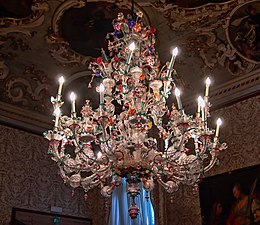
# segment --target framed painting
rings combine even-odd
[[[12,213],[11,225],[92,225],[92,220],[90,219],[64,215],[42,212],[34,211],[25,209],[13,208]]]
[[[236,204],[241,198],[237,193],[237,189],[246,197],[245,200],[244,208],[243,208],[247,222],[241,223],[241,225],[260,225],[260,164],[258,165],[233,171],[227,173],[206,178],[202,180],[199,191],[200,197],[201,210],[202,220],[202,225],[224,225],[228,224],[233,225],[240,225],[239,222],[235,223],[229,223],[230,218],[233,216],[233,212],[235,208]],[[257,203],[257,208],[252,204],[253,202]]]

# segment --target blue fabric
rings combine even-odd
[[[128,209],[132,202],[132,199],[127,196],[127,191],[126,193],[127,185],[127,184],[124,178],[122,184],[113,191],[112,198],[112,203],[109,221],[109,225],[155,225],[154,211],[150,198],[150,192],[148,202],[145,197],[146,196],[146,192],[142,186],[140,186],[141,190],[141,192],[139,196],[135,199],[136,204],[139,209],[139,213],[136,219],[131,219],[128,213]]]

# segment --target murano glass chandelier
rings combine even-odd
[[[100,98],[100,103],[98,109],[92,109],[91,102],[87,100],[81,110],[81,116],[78,115],[75,109],[76,96],[72,91],[71,96],[71,116],[61,115],[62,99],[62,90],[64,78],[60,76],[58,93],[56,97],[51,100],[54,108],[55,122],[54,129],[44,133],[45,138],[49,139],[49,152],[59,168],[61,176],[65,182],[74,188],[82,187],[86,192],[95,187],[100,186],[102,195],[107,197],[111,196],[113,190],[119,186],[125,177],[128,185],[127,192],[132,201],[128,211],[131,218],[136,218],[139,210],[134,200],[140,193],[140,183],[148,193],[153,189],[155,181],[161,185],[170,193],[176,192],[181,184],[191,185],[196,188],[203,174],[211,169],[218,160],[217,158],[220,151],[226,148],[226,144],[219,142],[219,128],[222,120],[217,121],[216,130],[209,129],[207,121],[209,116],[209,95],[210,80],[206,79],[206,89],[204,98],[198,97],[198,109],[195,116],[186,115],[182,106],[179,90],[174,82],[175,71],[173,67],[178,50],[174,48],[171,60],[161,67],[155,48],[155,29],[144,25],[141,20],[142,13],[138,12],[137,19],[125,18],[123,14],[119,13],[117,18],[113,20],[113,32],[107,34],[109,56],[102,49],[102,56],[98,58],[96,62],[90,64],[90,68],[93,72],[93,77],[97,76],[102,78],[102,82],[97,88]],[[169,106],[169,97],[174,91],[177,104]],[[99,152],[95,153],[93,146],[99,147]],[[120,105],[120,111],[116,110]],[[73,153],[67,149],[73,149]]]

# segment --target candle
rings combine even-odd
[[[178,47],[174,48],[172,52],[172,56],[168,67],[167,70],[166,77],[169,77],[173,67],[175,60],[176,57],[178,53],[178,48],[176,48]]]
[[[197,117],[200,117],[200,112],[201,108],[200,110],[201,106],[201,101],[203,101],[203,99],[200,95],[197,100],[198,102],[197,115]]]
[[[131,59],[133,54],[133,52],[135,48],[135,44],[133,41],[129,46],[130,51],[128,55],[127,62],[127,64],[130,64]]]
[[[61,98],[62,89],[64,81],[65,81],[63,76],[62,75],[59,79],[59,85],[57,97],[57,101],[59,101]]]
[[[101,83],[99,87],[100,97],[100,104],[103,104],[104,102],[104,96],[105,86]]]
[[[105,87],[102,82],[99,87],[100,99],[100,117],[102,114],[102,109],[104,102],[104,95]]]
[[[205,101],[201,98],[199,99],[197,100],[199,100],[199,104],[201,109],[202,116],[202,120],[204,123],[205,117],[204,109],[205,107]]]
[[[175,88],[175,94],[177,102],[178,108],[180,110],[182,110],[182,114],[183,114],[182,103],[181,104],[180,94],[180,90],[177,88]]]
[[[210,78],[208,77],[206,80],[206,84],[205,95],[206,99],[209,95],[209,89],[211,82]]]
[[[222,123],[222,120],[219,118],[218,117],[217,123],[216,132],[215,133],[215,137],[218,137],[219,135],[219,129]]]
[[[54,127],[57,128],[58,126],[59,119],[60,115],[61,112],[59,107],[55,109],[53,114],[55,115],[55,123]]]
[[[71,102],[71,115],[72,117],[76,117],[75,103],[76,95],[75,96],[74,92],[71,92],[70,96]]]
[[[165,139],[165,151],[167,151],[169,144],[169,139],[167,139],[169,138]]]

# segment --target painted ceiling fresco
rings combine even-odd
[[[163,64],[171,58],[171,50],[175,45],[179,47],[180,52],[175,63],[177,74],[173,79],[184,92],[182,97],[187,107],[194,107],[190,101],[203,92],[205,77],[211,76],[214,86],[211,90],[211,94],[217,101],[214,107],[244,96],[254,94],[259,91],[260,49],[259,26],[260,2],[256,0],[217,0],[213,1],[203,0],[135,0],[134,8],[131,1],[100,1],[94,0],[90,2],[83,0],[44,1],[40,0],[0,0],[0,121],[5,122],[6,118],[39,127],[50,127],[52,123],[50,97],[56,93],[58,74],[64,74],[66,81],[64,88],[64,97],[67,102],[67,94],[73,87],[80,92],[78,108],[83,104],[86,98],[93,99],[95,105],[98,97],[95,88],[99,81],[92,83],[93,89],[87,88],[92,76],[87,65],[101,55],[101,47],[106,52],[107,41],[105,33],[113,31],[112,20],[120,12],[131,15],[133,7],[135,12],[142,11],[144,23],[156,28],[156,49]]]

